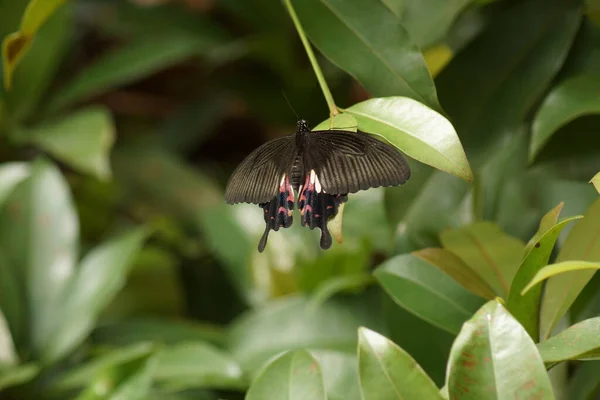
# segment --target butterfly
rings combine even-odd
[[[348,194],[371,188],[395,186],[405,183],[410,178],[410,169],[405,159],[397,149],[365,133],[339,130],[310,131],[306,121],[301,120],[297,122],[295,134],[272,140],[259,147],[246,157],[233,173],[226,186],[225,199],[228,204],[245,203],[257,204],[263,209],[266,228],[258,246],[258,251],[262,252],[265,248],[270,230],[290,227],[293,222],[293,211],[297,193],[297,203],[301,218],[301,225],[321,230],[320,247],[325,250],[331,247],[332,239],[326,223],[337,215],[340,205],[348,200]]]

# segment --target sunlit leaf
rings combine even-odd
[[[308,36],[315,45],[327,58],[354,77],[373,95],[378,97],[389,96],[406,96],[425,104],[431,108],[441,112],[434,84],[419,50],[400,23],[396,15],[379,0],[293,0],[294,7]]]
[[[431,379],[408,353],[380,334],[365,328],[359,328],[358,358],[361,392],[364,400],[390,399],[396,399],[400,400],[410,398],[441,399],[437,387]]]
[[[454,230],[448,230],[441,233],[440,238],[445,248],[459,257],[499,294],[504,295],[508,293],[510,284],[518,268],[523,256],[524,246],[520,240],[507,235],[496,225],[490,222],[479,222]]]
[[[576,298],[597,271],[584,269],[579,271],[552,277],[546,284],[541,309],[541,338],[548,338],[554,327],[574,302]],[[584,215],[583,219],[577,222],[567,237],[556,260],[557,263],[580,260],[585,261],[600,262],[600,232],[598,228],[600,224],[600,200],[596,200]]]
[[[33,165],[30,177],[21,182],[10,196],[6,200],[0,220],[0,238],[6,262],[15,268],[15,282],[22,282],[29,307],[30,346],[37,356],[46,351],[45,347],[56,322],[65,313],[61,306],[63,297],[73,275],[78,255],[78,239],[79,225],[67,183],[57,168],[47,161],[38,161]]]
[[[483,302],[480,298],[469,292],[448,276],[420,258],[408,254],[394,257],[378,267],[374,274],[387,293],[403,308],[432,324],[451,333],[458,333],[463,323],[480,307]]]
[[[0,301],[0,371],[9,367],[13,367],[19,363],[19,357],[17,353],[8,322],[2,310],[3,305]],[[14,299],[15,301],[19,301],[18,299]]]
[[[465,263],[458,257],[448,250],[437,248],[429,248],[413,252],[413,255],[422,259],[446,273],[465,288],[475,294],[485,299],[489,300],[495,298],[496,294],[490,286]]]
[[[82,172],[92,174],[102,179],[108,179],[111,175],[109,160],[110,153],[115,137],[115,128],[109,111],[104,108],[92,107],[74,113],[63,119],[50,124],[42,125],[23,133],[23,140],[38,146],[65,163]]]
[[[441,44],[435,46],[428,49],[424,52],[424,56],[426,64],[431,75],[435,78],[446,66],[451,60],[454,54],[451,48],[445,44]]]
[[[316,350],[333,350],[354,353],[357,339],[357,329],[361,326],[375,327],[380,324],[377,313],[373,311],[374,304],[379,304],[379,296],[376,302],[367,300],[362,296],[344,300],[332,299],[315,309],[307,299],[294,296],[271,301],[262,307],[239,317],[232,325],[227,340],[229,351],[247,372],[255,373],[268,359],[284,351],[308,348]]]
[[[532,135],[530,149],[530,158],[532,161],[553,135],[560,127],[577,118],[584,115],[595,114],[600,114],[600,98],[596,94],[600,89],[600,74],[583,74],[568,79],[562,82],[551,91],[544,100],[534,118],[532,129]]]
[[[241,368],[228,354],[211,345],[200,342],[184,342],[164,348],[157,355],[157,365],[153,378],[162,386],[171,390],[183,390],[195,388],[244,389],[247,385]]]
[[[417,160],[468,181],[472,180],[472,173],[460,141],[451,123],[443,116],[414,100],[403,97],[390,97],[366,100],[350,107],[344,111],[354,116],[358,123],[358,130],[379,135],[411,157]]]
[[[594,186],[599,193],[600,195],[600,172],[594,176],[590,181]]]
[[[526,248],[526,254],[511,284],[506,306],[511,313],[522,325],[536,343],[539,338],[539,311],[542,295],[542,290],[541,286],[525,295],[520,294],[522,290],[531,280],[548,262],[560,233],[567,224],[580,217],[569,218],[557,223],[558,214],[562,208],[562,203],[544,216],[540,223],[539,230],[528,244]]]
[[[130,269],[148,234],[147,229],[139,228],[112,239],[92,250],[83,258],[76,275],[70,281],[70,290],[64,293],[62,303],[59,307],[62,316],[53,321],[53,330],[45,339],[43,351],[43,356],[46,361],[55,361],[70,351],[84,340],[91,330],[98,315],[118,291],[123,287]]]
[[[317,361],[306,350],[297,350],[285,353],[269,363],[253,382],[248,391],[246,397],[247,400],[277,399],[285,400],[303,400],[307,399],[322,400],[327,399],[320,367]]]
[[[569,360],[583,360],[600,359],[600,316],[582,321],[572,326],[547,340],[540,343],[537,346],[542,358],[547,366],[551,366],[558,363]]]
[[[452,348],[449,361],[447,379],[449,399],[484,399],[533,398],[554,399],[552,387],[542,360],[533,341],[524,329],[497,300],[492,300],[482,307],[463,327]]]
[[[317,351],[311,350],[311,354],[320,364],[322,372],[328,400],[362,400],[360,392],[358,373],[358,367],[355,354],[342,352],[330,351]]]
[[[541,269],[524,288],[521,293],[526,293],[534,287],[543,281],[554,276],[566,273],[570,273],[580,271],[586,271],[591,270],[595,272],[596,270],[600,269],[600,262],[574,261],[565,261],[558,263],[549,265]]]

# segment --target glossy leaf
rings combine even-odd
[[[311,350],[311,355],[317,360],[321,367],[328,400],[362,400],[360,392],[358,373],[358,367],[355,354],[332,351],[317,351]]]
[[[30,381],[37,376],[40,370],[38,366],[34,364],[24,364],[5,369],[0,369],[0,391],[10,387],[15,386],[26,383]]]
[[[442,399],[435,384],[425,372],[408,353],[380,334],[365,328],[359,328],[359,334],[358,353],[359,373],[362,397],[364,400],[393,399],[421,398],[426,399]]]
[[[472,180],[473,176],[460,141],[451,123],[443,116],[414,100],[403,97],[374,98],[351,106],[345,112],[355,117],[360,131],[379,135],[412,158],[468,181]]]
[[[581,11],[578,4],[556,0],[530,0],[514,3],[492,19],[482,32],[460,52],[435,80],[441,103],[454,124],[472,164],[479,165],[486,161],[506,132],[514,129],[522,123],[559,70],[567,56],[581,20]]]
[[[527,246],[525,256],[511,284],[506,306],[511,313],[522,325],[536,343],[539,339],[539,311],[542,295],[542,287],[540,286],[525,295],[520,294],[523,289],[539,271],[547,265],[559,235],[566,225],[579,217],[568,218],[558,223],[555,222],[562,207],[561,205],[547,213],[540,223],[539,229]],[[551,226],[554,221],[555,225]]]
[[[458,333],[462,325],[482,304],[482,300],[466,290],[448,276],[420,258],[408,254],[394,257],[378,267],[374,274],[387,293],[403,308],[439,328],[451,333]]]
[[[73,349],[85,339],[93,327],[96,319],[106,305],[124,285],[134,260],[148,235],[146,230],[141,228],[124,234],[109,241],[90,251],[82,260],[76,275],[72,279],[70,286],[71,290],[65,293],[60,311],[62,316],[54,321],[52,333],[46,337],[43,356],[46,361],[55,361]]]
[[[449,361],[447,379],[449,399],[484,399],[533,398],[554,399],[552,387],[542,360],[533,341],[523,328],[498,301],[492,300],[482,307],[463,327],[452,348]]]
[[[214,39],[184,32],[167,32],[167,33],[134,41],[107,54],[65,85],[49,103],[49,110],[55,111],[77,102],[102,94],[113,88],[155,73],[171,65],[176,64],[215,46]]]
[[[38,161],[32,167],[31,176],[22,182],[7,199],[0,220],[0,242],[3,248],[6,262],[14,268],[16,282],[23,282],[25,287],[25,296],[28,300],[29,312],[30,345],[34,353],[38,355],[43,352],[54,325],[64,312],[61,308],[62,299],[74,273],[78,249],[78,237],[79,225],[67,183],[57,168],[45,161]]]
[[[600,172],[594,176],[590,181],[594,186],[599,193],[600,195]]]
[[[441,241],[445,248],[459,257],[469,266],[500,295],[506,295],[509,290],[509,286],[518,268],[523,256],[524,246],[521,241],[505,234],[495,224],[488,222],[479,222],[459,229],[442,232],[440,236]]]
[[[437,248],[427,248],[412,253],[413,255],[420,258],[444,272],[454,279],[455,281],[474,294],[488,300],[495,298],[496,294],[490,286],[465,263],[458,257],[448,250]]]
[[[541,338],[548,338],[553,328],[571,306],[579,294],[594,275],[595,270],[582,270],[577,272],[573,272],[550,278],[546,284],[541,309]],[[585,261],[600,262],[600,232],[598,228],[600,224],[600,200],[596,200],[584,215],[583,219],[577,222],[567,237],[556,260],[557,263],[579,260]]]
[[[12,76],[16,66],[31,46],[31,44],[37,32],[45,22],[66,0],[31,0],[28,5],[22,18],[19,31],[11,34],[5,38],[3,42],[4,80],[4,86],[10,90],[12,83]]]
[[[19,363],[19,357],[16,350],[8,323],[5,317],[1,307],[4,304],[0,303],[0,371],[14,366]]]
[[[38,146],[80,172],[92,174],[101,179],[108,179],[111,175],[109,161],[110,151],[113,145],[115,137],[115,129],[110,112],[104,108],[92,107],[74,113],[65,118],[54,123],[40,126],[25,133],[24,141]]]
[[[362,296],[353,296],[356,298],[342,300],[332,299],[316,309],[309,307],[311,303],[307,299],[300,297],[289,297],[271,301],[264,306],[240,317],[231,326],[227,342],[229,351],[246,372],[255,372],[270,358],[284,351],[308,348],[316,350],[332,350],[354,353],[357,337],[357,329],[361,326],[373,326],[378,324],[377,314],[372,308],[376,303],[367,300]]]
[[[242,370],[238,364],[226,353],[211,345],[200,342],[184,342],[165,348],[157,354],[157,364],[154,377],[157,383],[170,390],[184,390],[196,388],[243,389],[247,386]]]
[[[546,365],[551,366],[558,363],[569,360],[583,360],[600,359],[600,317],[595,317],[578,323],[572,326],[547,340],[542,342],[537,345],[539,351]]]
[[[379,0],[294,0],[293,4],[303,26],[310,39],[327,58],[354,77],[374,96],[406,96],[424,104],[433,109],[441,111],[433,81],[428,71],[423,58],[418,48],[411,40],[408,33],[402,26],[395,15]]]
[[[471,0],[404,0],[404,6],[402,16],[402,22],[410,34],[411,38],[423,49],[424,49],[435,43],[444,37],[459,14],[467,5],[471,3]]]
[[[306,399],[323,400],[327,399],[320,367],[317,361],[306,350],[299,350],[285,353],[269,363],[253,382],[246,396],[246,400],[280,399],[283,400],[302,400]]]
[[[595,114],[600,114],[600,99],[596,94],[600,89],[600,74],[583,74],[568,79],[562,82],[551,91],[544,100],[534,118],[532,128],[532,135],[530,147],[530,159],[533,160],[540,151],[558,129],[573,120],[584,115]]]
[[[526,293],[543,281],[554,276],[566,273],[570,273],[580,271],[586,271],[591,270],[594,272],[600,268],[600,262],[574,261],[566,261],[558,263],[551,264],[540,270],[532,279],[523,290],[522,293]]]

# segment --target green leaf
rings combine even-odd
[[[396,16],[400,17],[402,14],[404,6],[405,0],[381,0],[385,6],[389,8]]]
[[[471,3],[471,0],[404,0],[404,6],[402,16],[402,22],[410,34],[411,38],[423,49],[427,48],[444,37],[447,33],[454,21],[465,7]]]
[[[524,246],[521,241],[505,234],[492,222],[478,222],[455,230],[448,230],[441,233],[440,238],[445,248],[459,257],[469,266],[500,295],[506,295],[509,290],[509,286],[518,268],[523,256]]]
[[[582,363],[578,366],[569,382],[567,397],[570,400],[594,400],[600,392],[600,361],[590,361],[588,362]]]
[[[72,81],[68,82],[49,103],[49,111],[56,111],[70,105],[104,93],[115,87],[139,80],[156,72],[214,48],[218,44],[212,39],[187,32],[175,31],[153,36],[146,36],[142,39],[135,40],[105,55],[99,60],[76,76]]]
[[[470,182],[473,178],[471,170],[460,141],[452,125],[446,118],[416,101],[403,97],[374,98],[354,105],[343,111],[357,118],[358,130],[379,135],[411,157],[424,163],[457,176]]]
[[[29,163],[15,162],[11,162],[7,163],[3,163],[0,167],[0,208],[4,202],[13,191],[16,186],[26,178],[29,176],[31,169]]]
[[[56,387],[63,389],[69,389],[81,387],[89,384],[96,378],[104,373],[121,365],[129,363],[149,356],[155,353],[157,349],[156,345],[149,342],[139,342],[130,346],[126,346],[113,349],[95,356],[87,361],[76,365],[72,370],[68,371],[55,382]]]
[[[408,399],[412,398],[433,399],[442,399],[435,384],[431,379],[408,353],[383,336],[365,328],[359,328],[358,358],[361,392],[364,400],[389,399]]]
[[[5,389],[22,384],[26,383],[30,381],[37,376],[40,370],[38,366],[34,364],[23,364],[11,368],[5,369],[0,369],[0,392]]]
[[[591,270],[595,271],[600,268],[600,262],[574,261],[567,261],[548,265],[539,271],[532,279],[522,291],[523,294],[528,292],[535,286],[547,279],[560,274]]]
[[[65,57],[73,47],[73,41],[76,37],[75,28],[75,7],[72,1],[58,8],[37,33],[27,53],[19,64],[13,78],[13,89],[6,94],[7,110],[12,119],[18,121],[40,121],[40,115],[33,116],[42,98],[55,79],[58,70],[65,61]]]
[[[56,321],[63,315],[64,311],[61,307],[62,298],[74,273],[78,249],[78,237],[79,225],[67,183],[57,168],[46,161],[39,161],[34,164],[31,171],[31,176],[20,183],[6,201],[0,217],[0,243],[4,252],[5,260],[15,271],[15,282],[22,282],[29,307],[29,325],[31,350],[37,355],[42,353]]]
[[[333,299],[323,304],[317,309],[312,308],[309,300],[302,297],[288,297],[271,301],[263,307],[243,315],[232,324],[227,340],[229,351],[240,364],[246,372],[254,372],[270,358],[283,351],[307,348],[318,350],[332,350],[353,353],[356,347],[357,329],[363,325],[372,326],[380,324],[377,312],[373,311],[374,304],[379,304],[380,297],[375,303],[364,296],[355,296],[343,300]]]
[[[595,317],[578,323],[570,327],[566,330],[537,345],[539,351],[546,365],[549,367],[561,362],[571,360],[585,360],[600,359],[600,317]]]
[[[435,79],[441,103],[452,121],[472,164],[477,166],[486,161],[495,151],[504,134],[520,126],[561,67],[568,54],[581,21],[581,10],[578,4],[559,0],[530,0],[509,4],[500,14],[495,16],[479,35],[461,51]]]
[[[557,130],[571,121],[582,116],[592,114],[600,114],[600,99],[596,94],[600,89],[600,75],[587,74],[583,74],[568,79],[562,82],[551,91],[544,100],[537,112],[534,118],[532,128],[532,137],[530,147],[530,160],[533,160],[548,141]]]
[[[10,328],[2,310],[2,307],[0,307],[0,371],[7,368],[13,367],[19,363],[19,357],[16,351]],[[2,306],[1,302],[0,306]]]
[[[394,14],[379,0],[294,0],[293,4],[308,36],[318,49],[331,61],[354,77],[374,96],[380,97],[389,96],[406,96],[418,101],[437,111],[441,111],[433,81],[427,69],[422,55]]]
[[[157,354],[157,365],[154,375],[155,381],[170,390],[177,391],[195,388],[236,389],[245,389],[247,385],[241,367],[226,353],[211,345],[200,342],[184,342],[165,348]]]
[[[492,399],[527,398],[554,399],[552,387],[541,358],[532,340],[525,330],[498,301],[492,300],[485,305],[464,325],[451,350],[448,367],[447,382],[450,399]]]
[[[247,400],[279,399],[284,400],[303,400],[307,399],[322,400],[327,399],[320,367],[317,361],[306,350],[298,350],[293,352],[287,352],[269,363],[252,384],[246,396]]]
[[[115,345],[128,345],[144,341],[154,341],[168,344],[186,341],[194,341],[198,340],[207,341],[214,344],[219,344],[223,342],[223,329],[214,325],[188,320],[171,319],[154,317],[135,317],[117,321],[111,323],[103,324],[95,329],[93,336],[96,343]]]
[[[45,339],[43,351],[43,357],[46,362],[54,361],[62,357],[82,342],[93,328],[96,319],[105,306],[109,303],[118,291],[124,286],[128,273],[148,234],[145,229],[140,228],[112,239],[92,250],[82,259],[77,273],[72,279],[67,290],[64,294],[60,309],[62,317],[57,317],[53,325],[53,331]]]
[[[541,338],[548,338],[556,324],[571,306],[579,294],[594,275],[595,270],[580,270],[580,271],[553,277],[546,283],[545,292],[541,308]],[[583,219],[576,223],[566,239],[557,258],[556,262],[580,260],[585,261],[600,261],[600,232],[598,228],[600,224],[600,199],[598,199],[591,206],[585,214]]]
[[[548,262],[560,233],[567,224],[582,217],[572,217],[556,223],[558,214],[562,208],[561,204],[546,214],[540,223],[539,230],[528,244],[526,248],[526,254],[511,284],[506,306],[511,313],[522,325],[536,343],[539,339],[540,319],[539,311],[542,295],[542,286],[524,295],[520,293],[528,283]]]
[[[437,248],[427,248],[422,250],[411,253],[415,256],[420,258],[439,269],[447,274],[466,289],[478,296],[488,300],[495,298],[496,295],[492,288],[482,279],[465,263],[458,257],[448,250]]]
[[[115,365],[109,369],[101,371],[99,373],[89,387],[78,396],[76,400],[98,400],[102,399],[117,400],[141,400],[147,398],[152,386],[152,380],[156,366],[156,358],[150,353],[141,355],[135,359],[125,363]]]
[[[482,302],[480,298],[470,293],[448,276],[420,258],[410,254],[395,257],[381,264],[374,273],[379,282],[396,303],[408,311],[437,327],[451,333],[458,333],[463,323],[481,306]]]
[[[317,307],[336,295],[341,292],[345,292],[360,291],[374,282],[373,277],[369,274],[364,273],[362,274],[352,274],[337,276],[324,281],[317,287],[311,298],[312,307]]]
[[[592,183],[600,195],[600,172],[594,176],[590,181],[590,183]]]
[[[358,367],[355,354],[331,351],[311,351],[311,353],[317,360],[321,367],[328,400],[362,400],[360,392],[358,373]]]
[[[51,15],[66,1],[64,0],[31,0],[28,5],[22,18],[19,31],[9,35],[3,40],[4,80],[4,85],[7,89],[11,89],[12,80],[12,76],[17,65],[29,49],[34,38],[37,32]]]
[[[24,141],[38,146],[52,155],[75,169],[85,173],[92,174],[101,179],[108,179],[111,175],[109,160],[110,152],[115,139],[115,129],[109,109],[98,107],[91,107],[76,112],[59,121],[39,126],[24,133]]]

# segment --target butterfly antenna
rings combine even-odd
[[[283,89],[281,89],[282,94],[288,105],[292,111],[295,115],[298,121],[300,118],[291,104]]]

